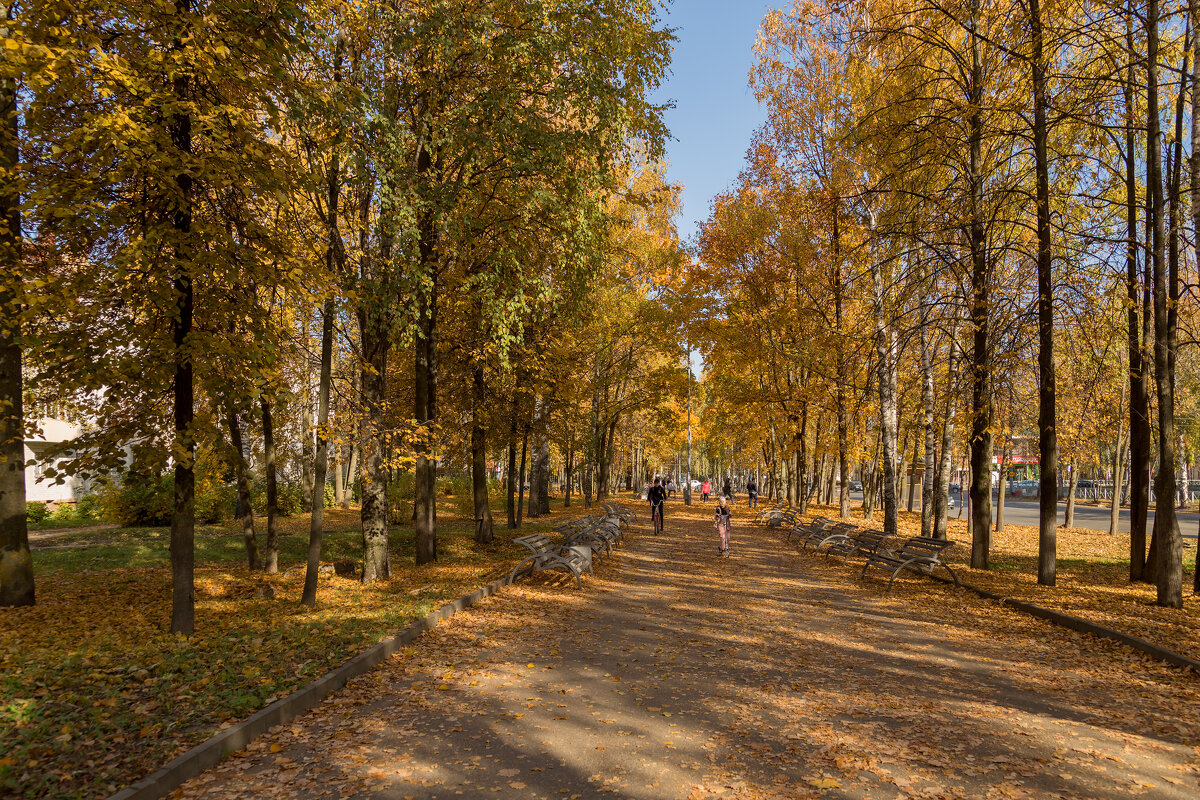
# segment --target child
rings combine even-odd
[[[732,513],[726,497],[722,496],[718,499],[718,504],[715,510],[714,519],[719,538],[719,554],[729,558],[730,533]]]

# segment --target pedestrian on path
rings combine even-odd
[[[717,529],[719,541],[719,556],[729,557],[729,553],[732,511],[725,496],[721,496],[718,501],[714,516],[714,521]]]
[[[666,491],[662,485],[659,478],[655,477],[653,482],[653,486],[647,491],[647,498],[651,508],[651,518],[654,528],[655,535],[662,530],[663,524],[663,503],[666,497]]]
[[[708,500],[711,493],[711,485],[710,480],[706,478],[703,482],[701,489],[702,495],[702,502],[707,503]]]
[[[726,476],[723,487],[722,494],[725,498],[731,501],[733,500],[733,492],[731,480]]]
[[[754,477],[751,477],[747,486],[747,490],[749,498],[749,505],[752,509],[757,507],[758,491],[757,483]]]

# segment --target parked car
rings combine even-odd
[[[849,482],[851,492],[860,492],[864,489],[861,481],[853,480]]]
[[[692,491],[697,491],[702,487],[702,482],[696,479],[692,479],[689,484]]]

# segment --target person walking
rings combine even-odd
[[[749,503],[749,507],[753,508],[757,508],[758,488],[755,477],[750,477],[747,488]]]
[[[678,488],[677,484],[674,478],[670,478],[667,485],[668,497],[670,498],[674,498]]]
[[[708,478],[705,478],[702,484],[701,490],[702,496],[702,502],[707,503],[711,492],[711,484]]]
[[[730,478],[726,477],[724,481],[722,492],[723,497],[731,501],[733,500],[733,492]]]
[[[717,529],[719,543],[718,556],[729,557],[732,512],[726,497],[722,496],[718,500],[714,515],[714,522]]]

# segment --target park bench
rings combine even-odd
[[[778,501],[772,506],[760,509],[757,513],[755,519],[761,523],[765,522],[774,515],[780,514],[788,508],[786,501]]]
[[[614,517],[624,524],[628,527],[632,522],[636,520],[636,515],[633,509],[617,502],[608,502],[600,506],[607,516]]]
[[[797,517],[797,510],[793,508],[789,508],[784,511],[771,515],[766,521],[767,528],[781,528],[786,527],[790,529],[795,525]]]
[[[510,576],[510,583],[521,576],[551,569],[561,569],[571,572],[576,579],[578,588],[582,588],[581,575],[585,569],[591,572],[591,567],[584,556],[572,550],[567,545],[557,544],[543,534],[535,534],[514,539],[513,541],[527,548],[531,554],[519,563]]]
[[[859,527],[855,523],[848,521],[835,522],[827,519],[828,524],[821,526],[814,526],[807,531],[806,535],[799,539],[797,543],[801,545],[801,551],[807,550],[810,546],[819,551],[820,547],[828,543],[835,541],[839,538],[851,535],[858,531]]]
[[[794,534],[798,545],[812,537],[819,536],[836,524],[834,520],[823,517],[818,517],[811,520],[797,520],[787,534],[784,541],[790,541]]]
[[[607,555],[618,545],[621,537],[621,531],[619,523],[615,518],[603,517],[584,518],[590,522],[569,532],[564,532],[564,545],[586,544],[591,547],[594,553]]]
[[[880,551],[886,541],[891,537],[879,530],[866,528],[861,528],[852,533],[838,534],[830,537],[823,543],[826,548],[826,559],[835,554],[844,556],[844,563],[848,562],[851,556],[861,553],[869,556]],[[819,552],[820,545],[816,548]]]
[[[924,537],[914,537],[909,539],[897,550],[881,548],[869,554],[860,578],[865,578],[867,570],[872,566],[891,571],[891,575],[888,585],[888,592],[898,574],[905,569],[930,576],[938,566],[944,567],[950,574],[956,586],[960,585],[956,574],[941,558],[941,552],[953,545],[954,541]]]

